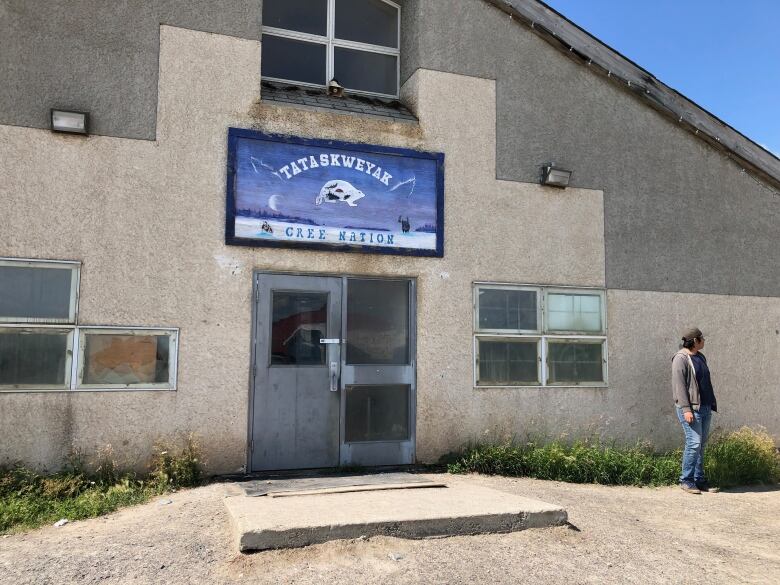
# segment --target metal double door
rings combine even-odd
[[[415,282],[411,279],[389,279],[256,273],[250,425],[249,470],[254,471],[410,464],[414,462],[415,426]]]

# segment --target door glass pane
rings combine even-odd
[[[355,385],[346,387],[346,409],[345,432],[346,442],[404,440],[409,439],[409,385]]]
[[[26,332],[15,329],[2,329],[0,333],[0,385],[54,385],[66,387],[66,368],[69,331]]]
[[[393,281],[348,279],[347,300],[346,364],[409,364],[409,281]]]
[[[502,341],[486,340],[478,338],[478,350],[479,362],[478,385],[510,385],[540,383],[538,375],[538,343],[534,341]]]
[[[549,383],[582,382],[603,382],[603,343],[593,343],[551,342],[548,349]]]
[[[397,94],[397,56],[334,47],[334,76],[342,86],[349,89],[393,95]]]
[[[537,295],[536,291],[504,289],[486,289],[478,289],[478,301],[479,329],[537,330]]]
[[[85,346],[83,384],[165,384],[169,383],[170,344],[168,335],[154,335],[100,334],[85,332]]]
[[[67,322],[71,321],[71,284],[76,270],[69,268],[58,268],[0,265],[0,317],[11,319],[15,318],[26,321],[42,321]]]
[[[326,45],[306,42],[264,34],[262,43],[261,73],[263,77],[270,77],[300,82],[322,85],[326,84]]]
[[[600,295],[550,293],[547,297],[547,331],[566,331],[601,332],[603,328],[601,315],[602,311]]]
[[[298,365],[326,365],[326,345],[320,343],[320,339],[327,338],[327,307],[328,297],[327,293],[273,291],[272,298],[271,365],[291,364]]]
[[[327,0],[263,0],[262,5],[262,12],[263,26],[268,26],[324,36],[327,34]]]
[[[398,48],[398,9],[380,0],[336,0],[335,21],[335,38],[395,48]]]

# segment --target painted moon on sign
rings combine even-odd
[[[282,200],[282,196],[278,194],[275,194],[269,197],[268,203],[269,207],[274,211],[279,212],[279,204]]]

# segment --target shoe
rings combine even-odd
[[[681,483],[680,486],[682,490],[688,493],[693,494],[701,494],[701,490],[694,484]]]
[[[710,486],[709,482],[705,481],[700,481],[702,482],[696,482],[696,487],[702,492],[718,491],[717,490],[717,488],[714,488]]]

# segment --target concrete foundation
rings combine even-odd
[[[229,485],[225,501],[238,549],[243,552],[272,549],[301,547],[338,539],[348,539],[381,535],[415,539],[428,537],[511,532],[531,528],[561,525],[567,523],[567,512],[559,506],[475,485],[459,483],[440,487],[340,493],[321,493],[275,498],[238,495],[240,491]]]

